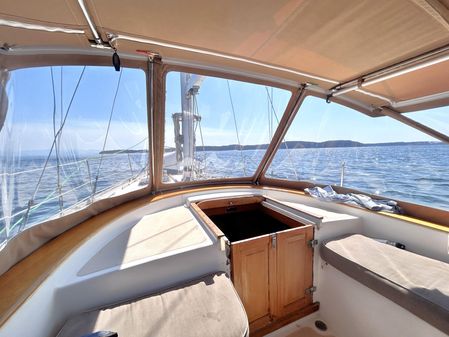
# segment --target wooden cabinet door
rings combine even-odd
[[[308,241],[313,239],[313,226],[304,226],[280,232],[277,233],[277,254],[276,258],[277,276],[277,303],[276,308],[273,312],[274,316],[279,317],[300,309],[312,303],[312,296],[306,294],[306,289],[312,287],[313,249],[309,246]]]
[[[250,323],[256,322],[252,327],[262,326],[268,323],[270,319],[270,284],[269,280],[270,270],[270,260],[273,260],[272,254],[275,254],[275,249],[271,249],[271,240],[269,235],[241,241],[232,244],[231,249],[232,257],[232,276],[235,287],[244,305]]]

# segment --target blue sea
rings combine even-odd
[[[445,144],[433,144],[431,145],[406,145],[359,147],[284,149],[279,150],[267,172],[267,177],[307,181],[314,183],[340,185],[343,164],[344,168],[343,186],[352,188],[369,193],[443,209],[449,210],[449,146]],[[204,176],[217,177],[223,176],[234,177],[241,176],[241,172],[253,173],[265,152],[264,150],[246,151],[198,152],[197,157],[204,162]]]
[[[93,191],[98,194],[114,186],[125,184],[137,176],[144,179],[147,166],[147,153],[137,153],[133,154],[122,154],[104,155],[103,158],[70,154],[61,157],[58,174],[57,161],[53,158],[49,160],[42,176],[42,170],[46,161],[46,157],[29,155],[1,162],[9,166],[0,171],[0,179],[2,192],[0,196],[0,244],[6,237],[5,223],[9,221],[10,232],[8,236],[12,236],[20,230],[53,216],[57,216],[61,209],[66,209],[78,203],[88,204],[91,200]],[[58,190],[58,179],[60,188]],[[5,175],[5,170],[9,175]]]
[[[343,167],[344,171],[343,185],[369,193],[449,210],[449,146],[442,144],[414,145],[332,148],[284,149],[279,150],[267,172],[267,176],[271,177],[328,184],[340,185]],[[98,168],[100,161],[99,157],[73,155],[60,160],[59,179],[60,192],[58,188],[58,171],[55,159],[51,159],[42,178],[41,173],[46,158],[42,156],[24,156],[14,161],[7,161],[9,176],[1,176],[0,235],[0,243],[6,238],[5,223],[9,220],[10,236],[19,230],[58,214],[61,208],[65,209],[79,202],[89,203],[94,188],[97,193],[114,186],[125,183],[146,170],[147,153],[104,155],[100,171]],[[196,155],[200,168],[198,179],[247,176],[253,175],[265,152],[264,150],[246,150],[244,151],[198,151]]]

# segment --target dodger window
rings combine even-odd
[[[1,100],[2,122],[0,126],[0,160],[1,197],[0,218],[0,244],[27,228],[43,221],[63,216],[86,207],[99,199],[104,199],[140,189],[148,185],[148,137],[145,74],[141,69],[122,68],[118,73],[112,67],[90,66],[58,66],[21,69],[2,73],[3,90]]]
[[[163,183],[170,183],[229,178],[249,177],[253,176],[268,146],[291,97],[291,92],[287,90],[256,84],[202,75],[176,72],[169,72],[166,77],[165,132],[165,144],[163,174]]]

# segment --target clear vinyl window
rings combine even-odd
[[[370,193],[449,210],[449,195],[448,191],[449,173],[448,164],[449,146],[417,130],[388,117],[371,117],[336,103],[327,103],[322,99],[308,95],[302,104],[282,143],[265,175],[270,178],[307,181],[322,184],[341,185]],[[430,110],[426,113],[429,119],[436,112]]]
[[[226,178],[251,177],[258,166],[274,133],[291,97],[291,92],[287,90],[238,81],[187,73],[169,72],[166,77],[165,132],[165,144],[163,172],[163,183],[171,183]]]
[[[413,112],[407,113],[406,116],[420,123],[440,132],[441,133],[449,136],[449,106],[440,107],[428,110],[424,110]]]
[[[148,137],[145,72],[141,70],[124,68],[118,73],[111,67],[89,66],[58,66],[29,68],[1,73],[0,122],[0,168],[1,190],[0,225],[0,242],[4,242],[27,227],[51,218],[59,217],[87,206],[96,200],[130,192],[148,185]]]

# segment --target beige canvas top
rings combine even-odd
[[[259,72],[299,82],[313,82],[326,89],[396,63],[449,44],[449,9],[447,0],[378,0],[374,1],[346,0],[276,0],[219,1],[199,0],[195,1],[85,0],[85,4],[103,40],[108,41],[107,33],[145,39],[145,42],[128,41],[124,39],[117,40],[119,52],[135,53],[137,49],[145,49],[157,52],[164,58],[191,60],[214,65]],[[16,48],[43,47],[64,47],[92,49],[89,42],[93,37],[77,0],[46,0],[38,1],[17,0],[0,2],[0,19],[83,30],[85,33],[58,33],[10,27],[0,24],[0,41]],[[449,70],[448,61],[369,86],[363,89],[377,95],[385,96],[387,100],[353,91],[347,95],[369,104],[379,106],[449,91]],[[236,59],[219,57],[161,45],[161,42],[208,51],[271,65],[272,69]],[[429,106],[445,104],[445,100],[440,100]],[[404,111],[414,108],[409,106],[397,110]],[[288,72],[274,67],[281,67],[294,71]]]

